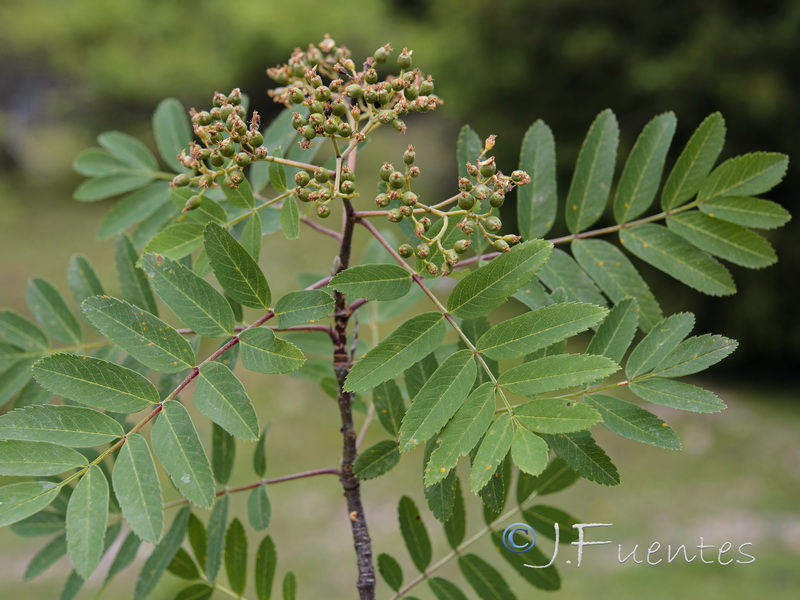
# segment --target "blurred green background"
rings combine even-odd
[[[415,143],[426,193],[450,196],[456,171],[454,145],[459,126],[468,122],[483,136],[496,132],[498,163],[505,172],[514,169],[523,133],[536,118],[544,119],[556,134],[562,196],[583,135],[597,112],[611,106],[620,120],[623,157],[643,125],[658,112],[674,109],[679,121],[672,159],[704,116],[719,109],[727,119],[728,139],[722,158],[754,150],[779,151],[798,159],[800,87],[794,66],[800,63],[800,4],[793,2],[588,2],[547,0],[490,2],[467,0],[353,2],[244,0],[234,3],[139,0],[112,3],[101,0],[30,0],[0,5],[0,90],[0,256],[3,265],[0,304],[24,311],[24,285],[30,274],[41,274],[63,287],[68,256],[79,251],[90,257],[113,292],[112,244],[92,239],[109,204],[77,204],[69,199],[80,178],[70,170],[72,159],[102,131],[117,128],[152,143],[148,120],[159,99],[172,95],[188,106],[207,107],[213,91],[241,87],[266,120],[279,109],[267,99],[264,69],[284,61],[293,47],[318,41],[326,31],[352,49],[357,60],[386,42],[414,49],[415,64],[433,75],[445,105],[435,113],[409,119],[406,139],[382,130],[358,174],[366,180],[382,160],[398,160],[406,143]],[[800,356],[800,320],[795,306],[800,262],[796,221],[769,236],[778,249],[779,263],[763,272],[732,268],[740,291],[733,298],[705,298],[642,266],[667,313],[692,309],[699,317],[697,330],[723,333],[741,341],[740,350],[712,371],[710,385],[729,403],[731,409],[713,417],[661,412],[683,438],[685,451],[673,454],[608,438],[606,446],[622,472],[624,485],[612,490],[583,482],[551,502],[587,521],[616,523],[609,538],[629,546],[661,543],[755,543],[753,565],[624,565],[587,558],[581,570],[562,566],[563,598],[754,596],[791,597],[800,582],[795,566],[800,550],[798,411],[793,383]],[[301,598],[349,597],[353,566],[338,484],[332,478],[289,483],[271,488],[280,572],[291,567],[298,571]],[[272,419],[270,476],[334,464],[339,445],[336,407],[305,381],[248,381],[263,420]],[[391,476],[363,486],[377,551],[397,548],[396,499],[402,491],[422,502],[421,486],[412,487],[422,456],[408,458]],[[326,273],[333,247],[314,241],[307,232],[291,244],[266,237],[262,263],[278,296],[293,288],[296,272]],[[24,565],[43,540],[20,540],[4,530],[0,532],[0,580],[5,598],[55,598],[68,569],[64,560],[32,584],[20,585]],[[769,196],[794,212],[800,179],[792,162],[785,182]],[[133,569],[99,597],[129,598]],[[180,582],[168,575],[155,597],[167,599]],[[100,581],[93,577],[82,597],[95,597]],[[236,484],[251,478],[245,463]],[[460,578],[452,564],[442,572]],[[489,543],[482,543],[479,552],[492,553]],[[520,597],[536,594],[520,586]],[[377,430],[366,441],[381,439]]]

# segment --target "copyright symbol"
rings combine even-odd
[[[523,553],[528,551],[535,545],[536,539],[536,534],[532,527],[524,523],[515,523],[505,528],[502,537],[502,542],[506,549],[515,553]],[[530,538],[530,540],[524,540],[522,544],[517,543],[515,536],[516,533],[520,533]]]

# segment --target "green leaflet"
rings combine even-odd
[[[458,559],[458,565],[464,577],[476,592],[477,596],[483,600],[516,600],[516,597],[500,573],[484,560],[473,554],[461,554]]]
[[[283,600],[296,600],[297,587],[296,576],[292,571],[287,571],[282,582],[282,596]]]
[[[202,583],[193,584],[181,590],[172,600],[209,600],[212,596],[214,592],[214,588]]]
[[[49,281],[39,277],[35,277],[29,280],[26,297],[27,303],[36,319],[50,336],[60,341],[71,344],[80,344],[83,338],[81,328],[76,316],[68,306],[61,295]]]
[[[197,562],[200,566],[200,570],[204,572],[205,567],[207,540],[206,528],[202,521],[194,514],[190,514],[189,520],[187,526],[187,535],[190,546]]]
[[[11,439],[46,442],[73,447],[91,447],[101,445],[124,435],[123,427],[115,420],[95,410],[81,407],[53,405],[41,405],[17,409],[0,416],[0,439]]]
[[[218,203],[205,195],[201,200],[199,206],[185,213],[187,219],[192,222],[197,224],[204,225],[210,222],[215,222],[221,225],[225,225],[228,221],[228,217],[224,208]],[[188,200],[197,194],[197,190],[190,187],[171,187],[169,194],[169,200],[176,209],[182,212]]]
[[[620,224],[633,220],[645,212],[651,205],[658,190],[666,158],[675,130],[677,121],[673,112],[667,112],[655,117],[645,126],[633,147],[629,155],[619,181],[613,205],[615,220]]]
[[[647,285],[630,261],[617,247],[603,240],[577,240],[572,243],[572,251],[577,262],[599,286],[608,297],[615,303],[628,296],[637,298],[640,310],[640,327],[646,332],[663,318],[661,308]]]
[[[493,422],[484,436],[474,458],[470,472],[470,488],[475,493],[479,492],[489,481],[495,473],[511,447],[513,435],[512,416],[508,413],[503,413]]]
[[[256,554],[255,577],[255,589],[258,600],[269,600],[271,596],[271,592],[274,579],[277,562],[275,546],[272,540],[269,536],[265,536],[259,546]]]
[[[606,306],[607,302],[590,278],[565,251],[555,248],[552,253],[550,258],[538,273],[538,278],[554,292],[561,287],[566,294],[566,300]],[[538,308],[546,303],[542,301],[539,306],[534,306],[530,308]]]
[[[697,208],[709,216],[740,225],[762,229],[773,229],[781,226],[791,219],[790,213],[779,204],[759,198],[745,197],[736,197],[730,196],[702,202]]]
[[[241,244],[257,263],[260,256],[262,243],[263,231],[263,227],[261,218],[259,212],[253,212],[246,220],[242,231]]]
[[[523,139],[520,156],[519,168],[529,174],[532,182],[517,189],[517,218],[521,235],[526,240],[539,238],[548,233],[554,223],[557,205],[555,144],[552,132],[543,121],[537,120],[527,131]]]
[[[581,476],[602,485],[618,485],[620,480],[618,471],[608,456],[597,444],[589,431],[581,431],[577,432],[552,435],[542,434],[553,451]]]
[[[650,378],[638,382],[634,382],[629,385],[629,389],[639,397],[649,402],[681,410],[702,413],[713,413],[725,410],[726,406],[713,392],[683,382],[657,378]]]
[[[66,534],[62,533],[52,539],[39,550],[32,558],[27,567],[23,576],[23,581],[29,581],[41,574],[61,558],[66,555],[67,551]]]
[[[97,178],[108,176],[128,173],[132,171],[131,167],[125,162],[114,156],[101,148],[93,147],[81,151],[73,162],[73,169],[82,176]]]
[[[702,202],[709,199],[726,196],[751,196],[760,194],[770,190],[784,178],[788,164],[788,158],[785,154],[761,152],[756,152],[735,157],[727,160],[720,165],[704,180],[698,192],[698,201]]]
[[[378,570],[384,580],[391,589],[398,591],[401,587],[403,583],[403,576],[402,569],[398,562],[391,556],[385,553],[380,553],[377,559],[377,564]]]
[[[116,173],[86,180],[78,186],[73,194],[75,200],[83,202],[94,202],[136,190],[152,182],[153,178],[153,172],[139,172],[129,169],[124,172]]]
[[[235,438],[229,433],[215,422],[212,422],[212,453],[211,462],[213,475],[216,481],[224,485],[228,483],[234,467],[236,454],[236,447]]]
[[[401,534],[414,564],[420,572],[424,572],[431,562],[432,554],[431,542],[426,528],[414,501],[409,497],[404,495],[400,500],[398,507],[398,515]]]
[[[424,481],[426,486],[433,485],[445,478],[450,471],[456,466],[460,456],[469,454],[481,439],[492,422],[495,406],[495,391],[493,383],[488,382],[481,385],[472,392],[438,436],[437,440],[438,444],[424,470]]]
[[[227,526],[227,519],[230,500],[230,495],[224,494],[217,501],[213,508],[208,521],[208,527],[205,566],[205,570],[209,581],[213,583],[217,576],[222,563],[225,543],[225,534]]]
[[[656,365],[651,374],[660,377],[681,377],[704,370],[725,358],[737,348],[738,344],[735,340],[718,335],[705,334],[700,336],[694,336],[682,342]]]
[[[564,544],[570,544],[579,540],[579,536],[576,529],[571,526],[579,523],[579,521],[567,513],[557,508],[547,505],[538,504],[523,511],[523,516],[526,522],[530,524],[535,530],[555,542],[555,524],[559,523],[559,543]]]
[[[678,158],[664,185],[661,200],[663,210],[669,210],[681,205],[691,198],[698,190],[711,170],[723,147],[725,136],[725,123],[721,113],[713,113],[704,120],[693,134]]]
[[[107,481],[100,467],[90,467],[79,481],[69,500],[66,516],[66,528],[68,551],[75,570],[82,578],[87,579],[98,566],[104,550],[103,542],[108,515],[109,489]]]
[[[507,551],[502,543],[502,536],[500,532],[491,532],[493,546],[501,557],[524,579],[530,584],[540,589],[551,591],[561,589],[561,580],[555,565],[544,568],[531,568],[525,565],[533,565],[542,566],[548,563],[548,559],[536,545],[525,553],[516,553]]]
[[[293,344],[274,335],[270,329],[255,328],[244,331],[240,336],[241,356],[242,363],[246,369],[263,373],[275,374],[292,372],[300,368],[306,360],[302,352]]]
[[[232,188],[226,185],[221,186],[226,198],[233,206],[243,209],[250,209],[254,208],[255,204],[254,196],[250,185],[246,178],[236,187]]]
[[[180,547],[167,568],[170,573],[182,579],[192,581],[200,578],[200,574],[198,569],[188,552]]]
[[[514,358],[535,352],[552,344],[572,336],[598,324],[608,313],[607,309],[595,305],[576,302],[570,302],[550,305],[502,322],[492,328],[479,338],[476,344],[477,350],[487,357],[500,360]]]
[[[67,272],[67,280],[75,301],[79,304],[88,297],[95,295],[101,295],[105,293],[104,289],[93,267],[86,257],[82,255],[73,255],[70,260]]]
[[[397,443],[393,440],[384,440],[374,445],[360,453],[353,466],[353,471],[360,479],[365,480],[377,478],[394,468],[400,462],[400,454],[398,450]]]
[[[170,528],[162,539],[147,559],[136,580],[133,598],[137,600],[144,600],[153,590],[180,547],[185,535],[190,512],[189,506],[185,506],[176,515]]]
[[[204,226],[198,223],[188,222],[182,222],[168,226],[157,233],[149,240],[144,248],[143,253],[153,252],[177,260],[190,254],[203,244]]]
[[[136,557],[136,555],[141,544],[140,539],[132,530],[124,539],[110,567],[105,580],[107,584],[114,576],[132,564]]]
[[[527,428],[538,433],[567,433],[587,429],[603,420],[598,412],[584,403],[556,398],[544,398],[530,401],[514,408],[514,417]]]
[[[0,372],[0,406],[4,405],[7,401],[20,391],[31,380],[32,374],[31,368],[37,359],[31,358],[18,361],[14,361],[2,372]]]
[[[183,150],[188,149],[192,136],[192,131],[186,116],[186,112],[180,101],[174,98],[167,98],[160,102],[154,113],[152,121],[153,130],[158,151],[162,158],[173,171],[182,172],[186,169],[177,158]]]
[[[316,321],[327,316],[333,311],[334,305],[332,295],[322,290],[300,290],[302,291],[291,292],[282,297],[277,302],[274,310],[280,329]]]
[[[6,526],[21,520],[44,509],[54,501],[60,490],[54,483],[46,481],[32,481],[12,484],[0,487],[0,527]]]
[[[487,483],[478,493],[483,505],[483,517],[486,524],[489,525],[500,516],[504,508],[510,485],[512,474],[512,464],[510,453],[507,453],[500,465],[494,472]]]
[[[96,296],[83,301],[82,308],[84,313],[93,326],[105,336],[143,364],[164,373],[176,373],[194,365],[195,357],[194,351],[188,341],[180,334],[159,318],[122,300],[107,296]]]
[[[523,427],[519,427],[514,431],[511,448],[511,455],[513,461],[521,471],[533,475],[539,475],[547,466],[549,451],[547,444],[542,438]],[[518,419],[523,423],[522,419]]]
[[[681,444],[675,432],[657,416],[634,404],[606,395],[597,394],[586,396],[586,402],[597,409],[603,420],[603,426],[610,431],[623,437],[644,443],[668,449],[677,450],[681,448]]]
[[[776,262],[777,258],[774,250],[770,243],[759,234],[742,226],[711,217],[697,211],[690,211],[667,218],[667,227],[695,246],[713,255],[738,265],[750,268],[763,268]]]
[[[142,268],[154,285],[159,296],[175,313],[182,321],[199,335],[213,337],[220,337],[233,333],[235,325],[234,315],[229,303],[214,287],[181,263],[153,254],[147,254],[142,257]]]
[[[579,479],[579,475],[567,465],[565,461],[556,456],[549,464],[541,475],[535,476],[530,476],[524,473],[520,475],[517,492],[517,500],[520,505],[535,491],[540,496],[558,492],[568,487],[574,483]]]
[[[21,408],[27,406],[39,405],[47,403],[53,396],[50,392],[38,384],[35,380],[31,379],[19,392],[14,403],[14,408]]]
[[[133,530],[141,539],[154,544],[160,539],[163,529],[164,516],[162,495],[155,464],[145,439],[140,434],[129,434],[112,471],[112,482],[115,495],[124,516]]]
[[[63,533],[65,526],[64,514],[48,511],[41,511],[23,520],[16,523],[11,526],[11,531],[21,537],[29,538],[50,535],[54,533]],[[59,447],[63,450],[65,448]]]
[[[447,580],[440,577],[435,577],[427,579],[429,586],[438,600],[467,600],[467,598],[456,585]]]
[[[128,134],[116,131],[107,131],[99,135],[97,139],[100,146],[110,153],[113,156],[131,167],[146,170],[155,170],[158,166],[155,158],[143,143]]]
[[[391,300],[403,297],[411,288],[411,277],[406,270],[396,265],[386,264],[369,264],[355,266],[339,272],[330,282],[330,287],[350,297],[371,300]]]
[[[692,288],[707,294],[716,296],[733,294],[736,290],[732,277],[726,268],[705,252],[696,248],[681,237],[661,225],[646,224],[620,231],[620,240],[627,250],[639,258]]]
[[[613,307],[597,330],[586,350],[587,354],[603,355],[620,364],[636,333],[638,321],[639,310],[638,303],[635,298],[625,298]]]
[[[443,525],[448,543],[452,549],[456,549],[464,540],[466,533],[466,518],[463,495],[461,489],[460,481],[457,476],[455,479],[455,495],[451,517]]]
[[[584,384],[604,379],[620,368],[614,361],[602,356],[575,354],[561,354],[540,358],[509,369],[503,373],[498,380],[498,384],[516,394],[531,396]]]
[[[430,312],[418,315],[406,321],[359,360],[355,364],[347,377],[344,387],[345,391],[360,391],[371,388],[398,375],[430,353],[438,346],[444,335],[444,325],[441,313]]]
[[[137,265],[139,258],[131,240],[126,234],[122,234],[117,239],[115,246],[115,259],[123,298],[132,304],[140,307],[157,316],[158,310],[151,286],[145,274]]]
[[[255,531],[262,531],[268,528],[271,521],[271,505],[265,485],[260,485],[252,490],[248,497],[248,520]]]
[[[566,222],[568,230],[573,234],[585,230],[599,219],[605,207],[610,190],[614,171],[619,134],[619,128],[615,115],[609,108],[598,115],[590,127],[579,153],[566,201]]]
[[[55,475],[71,469],[85,466],[88,462],[83,455],[71,449],[58,445],[45,442],[36,442],[21,440],[0,440],[0,475],[11,476],[40,476]]]
[[[280,215],[280,221],[281,229],[287,239],[292,240],[297,239],[300,234],[300,218],[299,209],[296,201],[294,195],[290,195],[284,200]],[[272,180],[273,185],[276,182]],[[272,163],[274,166],[276,163]]]
[[[252,257],[230,234],[225,228],[210,222],[206,227],[205,234],[206,251],[212,267],[221,286],[233,299],[245,306],[256,308],[264,308],[268,309],[271,298],[270,290],[265,277],[258,265]]]
[[[6,308],[0,308],[0,339],[15,347],[28,351],[35,350],[46,350],[49,345],[46,335],[34,324],[26,318],[11,310]]]
[[[259,477],[263,478],[267,470],[266,439],[269,428],[268,424],[261,433],[254,449],[252,462],[254,471]]]
[[[33,368],[33,373],[38,383],[51,392],[89,406],[120,413],[134,413],[160,402],[159,392],[147,378],[118,364],[96,358],[63,353],[50,355],[38,361]]]
[[[96,235],[98,239],[103,240],[113,237],[156,213],[158,209],[166,207],[170,191],[169,183],[165,181],[155,181],[129,194],[116,203],[111,208],[100,223]]]
[[[163,403],[163,409],[156,419],[151,434],[151,443],[155,452],[174,484],[181,494],[193,503],[202,507],[209,507],[214,503],[215,487],[210,465],[189,414],[179,401],[171,400]]]
[[[551,253],[552,245],[545,240],[533,240],[516,245],[509,251],[496,258],[477,270],[470,273],[455,286],[448,299],[447,310],[456,316],[466,319],[482,316],[501,305],[514,293],[529,282],[546,261]]]
[[[691,331],[694,325],[694,315],[690,313],[679,313],[666,318],[655,325],[633,350],[628,358],[626,366],[626,374],[629,379],[633,379],[650,370],[672,351]]]
[[[373,388],[372,397],[377,416],[381,424],[388,433],[393,436],[397,436],[406,410],[404,401],[399,388],[392,379],[378,385]]]
[[[424,488],[425,497],[430,511],[438,521],[445,523],[452,517],[458,480],[457,474],[452,470],[444,479],[433,485]],[[424,465],[427,461],[429,450],[432,447],[430,443],[426,448]]]
[[[537,279],[533,279],[526,285],[522,287],[519,291],[512,295],[513,298],[519,301],[530,309],[533,310],[540,308],[550,303],[545,289]],[[563,252],[556,249],[550,258],[554,257],[556,252]],[[593,286],[588,278],[583,274],[587,281]]]
[[[437,433],[457,411],[472,388],[477,372],[477,368],[471,350],[461,350],[449,356],[435,372],[413,399],[403,419],[399,434],[400,451],[407,451],[427,441]]]
[[[259,428],[258,419],[251,401],[248,396],[243,385],[227,366],[221,363],[212,361],[202,366],[197,379],[198,381],[194,396],[195,406],[204,414],[231,434],[241,439],[256,441],[259,435]]]
[[[406,389],[410,398],[415,396],[438,367],[438,362],[433,351],[421,360],[410,366],[404,373],[404,380]]]
[[[469,177],[467,172],[466,163],[470,163],[475,164],[483,148],[483,144],[478,135],[469,125],[464,125],[460,131],[457,140],[456,149],[459,177]]]
[[[225,552],[225,556],[224,560],[229,583],[232,590],[239,596],[243,594],[246,584],[247,550],[247,540],[243,525],[236,517],[231,522],[226,533]]]

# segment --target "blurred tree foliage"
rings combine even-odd
[[[759,3],[740,0],[587,2],[580,0],[436,0],[383,0],[374,2],[298,0],[288,5],[277,0],[244,0],[233,5],[191,1],[30,0],[0,5],[0,36],[5,42],[1,73],[0,126],[8,165],[25,170],[26,162],[41,159],[41,147],[26,141],[48,135],[67,145],[55,162],[53,176],[63,176],[73,155],[99,131],[109,127],[145,130],[152,109],[163,96],[176,96],[188,105],[205,105],[211,90],[238,87],[254,94],[250,103],[264,113],[274,109],[264,95],[264,68],[280,61],[287,49],[328,32],[347,41],[358,57],[387,42],[415,48],[416,65],[438,75],[437,91],[444,99],[453,128],[467,121],[483,135],[498,133],[500,165],[513,165],[523,132],[537,117],[545,120],[555,132],[562,168],[569,170],[589,123],[602,108],[611,107],[621,120],[621,153],[627,153],[641,127],[655,114],[672,109],[680,119],[674,148],[678,149],[705,115],[721,110],[729,126],[726,156],[756,149],[785,152],[797,161],[800,121],[792,117],[800,99],[800,81],[794,72],[800,61],[800,4],[789,0]],[[774,316],[792,315],[800,257],[795,223],[773,236],[782,262],[767,271],[736,273],[741,292],[731,299],[703,299],[674,296],[673,309],[692,308],[701,319],[700,328],[722,331],[745,342],[727,366],[733,369],[759,369],[772,376],[788,375],[788,369],[775,358],[781,355],[800,362],[800,319]],[[800,178],[791,164],[787,181],[773,198],[791,209],[800,189]],[[463,86],[481,73],[482,83]],[[560,189],[565,192],[569,182],[561,178]],[[663,286],[677,288],[662,278]]]

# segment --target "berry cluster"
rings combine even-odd
[[[318,216],[325,219],[331,214],[330,203],[336,196],[350,198],[356,195],[355,182],[355,175],[348,166],[342,165],[340,173],[338,194],[335,188],[336,181],[335,177],[336,173],[322,167],[317,167],[313,173],[313,177],[306,171],[300,171],[295,176],[295,181],[297,185],[294,189],[295,194],[301,202],[313,202],[317,205],[316,210]]]
[[[294,114],[293,125],[304,138],[302,145],[309,148],[315,138],[322,136],[338,139],[363,141],[368,130],[377,124],[390,125],[398,131],[405,132],[406,126],[402,119],[407,113],[432,111],[442,102],[434,93],[433,79],[412,66],[412,52],[404,48],[397,58],[399,73],[381,79],[375,66],[386,62],[393,50],[388,44],[381,47],[365,61],[361,70],[357,69],[346,47],[337,44],[327,35],[319,45],[310,45],[307,51],[295,50],[287,64],[267,70],[267,74],[282,87],[268,92],[273,99],[288,106],[302,106],[307,110]]]

